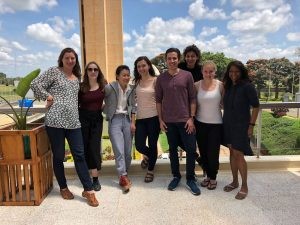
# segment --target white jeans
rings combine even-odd
[[[132,158],[131,154],[132,148],[132,136],[130,128],[130,120],[128,115],[122,114],[115,114],[112,119],[109,123],[108,130],[110,139],[115,157],[115,161],[117,170],[119,176],[123,175],[127,175],[127,172],[130,166]]]

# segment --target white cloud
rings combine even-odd
[[[124,47],[124,60],[127,65],[132,66],[134,61],[137,57],[141,55],[147,55],[150,59],[161,53],[166,51],[167,48],[172,47],[176,47],[181,50],[186,47],[187,43],[195,43],[197,39],[193,36],[194,22],[187,18],[177,18],[169,20],[164,20],[158,17],[155,17],[150,20],[146,26],[145,30],[145,34],[141,34],[134,30],[131,32],[131,36],[133,45]]]
[[[14,10],[6,5],[5,4],[3,1],[4,0],[0,0],[0,14],[11,13],[15,12],[14,11]]]
[[[40,8],[45,6],[49,8],[53,7],[57,5],[57,0],[46,0],[48,1],[42,0],[21,0],[23,1],[17,0],[0,0],[0,13],[12,13],[18,11],[38,11],[39,9]]]
[[[22,51],[26,51],[28,49],[26,47],[22,46],[19,42],[13,41],[12,44],[13,47],[17,49]]]
[[[194,28],[194,22],[187,18],[177,18],[169,20],[166,20],[166,21],[159,17],[153,17],[146,26],[146,33],[149,33],[155,35],[161,35],[184,34],[192,32]]]
[[[218,32],[218,28],[216,27],[203,27],[201,33],[200,32],[200,37],[205,37],[209,36]]]
[[[72,19],[66,19],[65,21],[60,17],[56,16],[50,19],[48,20],[53,23],[53,29],[58,32],[61,33],[63,33],[64,32],[75,28],[75,21]]]
[[[66,47],[72,47],[76,52],[80,52],[81,41],[80,36],[80,35],[76,33],[74,33],[71,37],[71,38],[66,40],[65,48]]]
[[[206,6],[204,5],[203,0],[197,0],[189,6],[189,14],[192,18],[197,19],[207,19],[214,20],[223,19],[227,19],[226,14],[223,10],[218,8],[210,9]]]
[[[288,33],[286,36],[289,41],[300,41],[300,32],[296,33]]]
[[[62,35],[53,29],[49,24],[43,23],[37,23],[28,26],[26,32],[31,38],[41,41],[46,42],[52,45],[56,45],[61,48],[64,47]]]
[[[80,37],[78,34],[74,33],[69,40],[62,35],[62,30],[57,31],[48,24],[46,23],[35,23],[37,24],[32,24],[28,26],[26,31],[27,35],[36,40],[47,43],[51,46],[53,46],[61,49],[62,48],[69,46],[78,49],[80,48]]]
[[[281,28],[289,23],[292,17],[291,11],[291,7],[288,5],[283,5],[274,11],[267,9],[260,11],[249,11],[243,12],[239,10],[235,10],[231,15],[233,19],[227,23],[227,27],[229,30],[237,34],[250,33],[257,35],[258,32],[260,36],[261,35],[278,31]]]
[[[131,35],[125,32],[123,34],[123,41],[124,43],[130,41],[131,39]]]
[[[6,45],[8,44],[8,41],[5,39],[1,37],[0,38],[0,49],[1,49]]]
[[[282,0],[246,0],[248,1],[242,0],[232,0],[232,5],[235,7],[243,8],[247,10],[251,9],[253,8],[258,10],[269,9],[273,9],[278,7],[284,4],[284,1]]]
[[[205,51],[216,52],[224,52],[228,47],[229,49],[229,40],[223,35],[218,35],[218,36],[214,38],[209,41],[207,41],[203,44],[205,44],[202,49]]]

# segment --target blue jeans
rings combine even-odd
[[[184,122],[179,122],[177,123],[166,123],[167,127],[167,131],[166,133],[168,141],[169,146],[170,160],[172,173],[174,177],[182,178],[181,177],[179,166],[178,147],[180,143],[183,143],[184,148],[186,152],[186,179],[189,180],[195,180],[195,161],[196,145],[196,141],[195,134],[189,134],[186,132],[186,128],[184,127],[186,123]]]
[[[160,126],[158,116],[153,117],[141,119],[137,119],[136,122],[135,143],[136,149],[142,154],[147,156],[149,160],[148,169],[149,171],[153,171],[157,160],[158,149],[157,148],[157,143],[160,131]],[[148,137],[148,147],[146,144],[146,140]]]
[[[63,164],[65,156],[65,137],[68,142],[70,147],[71,153],[74,159],[75,168],[81,182],[85,191],[89,191],[92,190],[92,181],[91,181],[87,165],[85,160],[83,140],[82,137],[81,128],[73,129],[56,128],[52,127],[46,126],[46,130],[51,144],[51,148],[53,153],[53,167],[54,173],[61,189],[67,188],[67,184],[65,176],[64,168],[64,164]]]
[[[132,156],[131,157],[132,145],[132,136],[130,126],[130,120],[128,115],[124,114],[115,114],[109,123],[109,124],[108,128],[109,136],[112,146],[115,158],[115,161],[118,173],[119,176],[126,175],[129,168],[131,164]]]

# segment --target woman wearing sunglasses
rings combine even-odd
[[[100,191],[101,187],[98,177],[99,173],[98,172],[101,168],[101,140],[103,125],[102,107],[104,98],[104,88],[106,83],[107,83],[102,72],[100,68],[96,62],[90,62],[86,65],[84,73],[83,80],[80,86],[79,97],[79,118],[81,123],[81,127],[84,145],[84,149],[86,161],[92,177],[93,187],[94,191]]]

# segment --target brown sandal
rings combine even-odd
[[[209,185],[210,181],[210,179],[208,178],[206,178],[199,184],[203,187],[207,187]]]
[[[217,185],[217,181],[216,180],[213,184],[210,179],[208,186],[207,187],[208,190],[212,190],[216,189]]]
[[[227,185],[222,189],[226,192],[230,192],[235,189],[238,188],[238,184],[237,186],[231,185],[233,184],[229,184]]]
[[[154,174],[150,172],[147,172],[145,176],[144,181],[145,183],[149,183],[153,181],[154,179]]]
[[[148,160],[144,159],[141,161],[141,167],[142,169],[146,169],[148,166]]]
[[[248,193],[243,191],[240,191],[236,194],[235,199],[241,200],[245,199]]]

